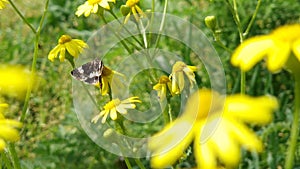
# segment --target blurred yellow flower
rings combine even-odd
[[[185,80],[184,74],[186,75],[190,83],[191,87],[193,87],[193,86],[196,82],[195,78],[195,74],[193,72],[197,70],[197,67],[195,66],[189,66],[185,64],[185,63],[181,61],[177,61],[173,66],[171,76],[170,74],[170,78],[172,81],[172,92],[176,94],[180,94],[184,88],[185,82],[184,78]]]
[[[6,119],[4,117],[1,111],[2,111],[2,107],[3,108],[9,107],[7,106],[9,105],[2,103],[0,105],[0,153],[4,149],[6,145],[6,141],[14,142],[19,140],[20,138],[18,131],[17,132],[16,128],[20,128],[22,127],[22,123],[19,122],[14,120]]]
[[[0,0],[0,10],[4,8],[5,8],[5,5],[7,4],[4,4],[9,2],[6,0]]]
[[[186,108],[182,116],[169,124],[161,131],[150,138],[148,144],[149,148],[152,152],[151,167],[156,168],[162,168],[170,166],[174,163],[181,157],[188,146],[194,141],[194,148],[197,165],[199,169],[218,169],[219,161],[227,167],[233,167],[238,164],[240,157],[240,148],[243,147],[252,151],[262,151],[263,145],[255,133],[248,128],[245,123],[265,124],[271,121],[272,117],[272,113],[278,106],[277,102],[273,97],[264,96],[255,98],[243,95],[236,95],[224,97],[215,92],[208,90],[202,89],[191,96],[187,103]]]
[[[76,15],[79,17],[79,15],[80,17],[83,13],[85,17],[87,17],[92,13],[97,13],[98,11],[99,6],[107,10],[110,10],[109,2],[111,2],[115,3],[115,0],[87,0],[85,3],[79,6],[75,14]]]
[[[137,22],[142,17],[146,17],[145,13],[144,13],[138,5],[139,1],[140,0],[127,0],[125,5],[122,5],[121,10],[122,14],[125,16],[126,16],[124,21],[125,25],[128,21],[131,15],[131,13],[132,13]]]
[[[275,72],[280,70],[285,65],[289,58],[291,51],[295,55],[300,63],[300,24],[294,24],[292,25],[288,25],[282,26],[276,29],[268,35],[264,35],[250,38],[242,43],[236,50],[233,55],[231,59],[231,63],[235,66],[239,66],[243,71],[247,71],[253,67],[256,63],[266,57],[267,67],[271,72]]]
[[[157,91],[158,93],[158,97],[159,97],[161,101],[165,99],[166,97],[167,91],[168,89],[173,96],[172,89],[171,91],[172,86],[171,81],[167,76],[163,75],[164,76],[161,76],[158,83],[157,84],[153,86],[153,89]]]
[[[3,109],[8,107],[8,104],[4,103],[0,103],[0,119],[3,119],[4,117],[3,113],[2,115]]]
[[[18,96],[23,96],[23,94],[25,94],[28,87],[30,83],[30,72],[25,69],[25,68],[21,66],[11,65],[0,65],[0,95]]]
[[[118,72],[114,71],[109,68],[105,66],[104,66],[102,71],[101,78],[101,84],[99,83],[95,85],[99,87],[100,87],[101,93],[103,95],[104,95],[108,94],[112,85],[113,78],[115,81],[114,75],[117,75],[124,76],[124,75]],[[117,83],[119,82],[114,82]]]
[[[139,97],[131,97],[127,99],[121,101],[120,99],[114,99],[109,102],[104,106],[104,110],[102,110],[99,114],[95,116],[92,120],[93,123],[97,123],[97,122],[102,116],[102,123],[105,123],[108,116],[109,115],[112,120],[116,120],[118,116],[117,113],[123,114],[127,114],[127,109],[135,109],[136,107],[137,106],[133,103],[141,103],[141,101],[137,98]]]
[[[58,43],[58,45],[53,48],[48,55],[48,59],[52,62],[54,61],[54,59],[58,57],[58,54],[61,62],[63,62],[65,58],[66,51],[72,56],[76,59],[83,50],[83,48],[87,48],[88,47],[86,43],[84,41],[77,39],[73,39],[68,35],[63,35],[59,38]]]

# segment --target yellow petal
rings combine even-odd
[[[139,21],[140,18],[139,17],[135,8],[136,7],[131,7],[131,9],[132,13],[136,20],[137,21]]]
[[[100,6],[108,10],[110,10],[110,7],[108,2],[106,1],[108,0],[102,0],[99,4]]]
[[[144,13],[137,4],[135,7],[137,12],[143,17],[146,17],[146,13],[145,15]]]
[[[65,58],[65,51],[66,51],[65,47],[62,47],[60,50],[60,57],[59,55],[60,62],[63,62]]]
[[[194,146],[195,156],[198,168],[205,169],[215,169],[217,166],[217,158],[214,152],[213,151],[213,147],[208,147],[210,146],[206,143],[201,143],[201,135],[200,130],[196,131],[195,130],[195,135]]]
[[[3,151],[6,145],[5,141],[4,140],[0,138],[0,152]]]
[[[4,126],[8,126],[17,128],[21,128],[22,127],[22,123],[18,121],[7,119],[4,119],[0,120],[0,127],[1,125]]]
[[[184,89],[184,84],[185,86],[184,80],[184,76],[183,72],[179,72],[174,75],[176,76],[177,74],[177,81],[180,92]]]
[[[268,50],[267,62],[267,66],[270,72],[276,72],[283,68],[289,56],[291,47],[290,48],[290,44],[286,42],[280,41],[273,39],[274,44],[273,48],[269,51]]]
[[[76,16],[78,17],[82,15],[85,11],[85,5],[83,5],[85,4],[81,5],[78,7],[76,12],[75,13]]]
[[[79,52],[77,48],[76,43],[74,43],[71,41],[67,43],[65,43],[66,49],[70,55],[76,58],[77,56],[78,58]]]
[[[56,46],[50,51],[48,55],[48,58],[52,63],[56,57],[57,59],[57,56],[61,49],[61,45],[58,45]]]
[[[224,115],[233,116],[234,116],[243,121],[251,123],[260,124],[265,124],[271,121],[272,119],[272,112],[278,108],[278,103],[276,99],[272,97],[267,96],[257,97],[255,98],[243,95],[234,95],[226,98],[226,100],[224,110]]]
[[[237,66],[239,66],[243,71],[247,71],[252,68],[255,64],[264,58],[270,50],[274,48],[274,43],[271,37],[267,36],[257,36],[259,37],[254,37],[249,39],[245,41],[237,48],[232,56],[231,61],[232,65]]]
[[[261,142],[254,132],[251,131],[251,130],[241,123],[238,122],[232,119],[230,119],[228,123],[226,125],[228,128],[230,132],[230,135],[238,141],[240,145],[249,150],[253,151],[257,151],[261,152],[263,150],[263,146]]]
[[[295,55],[298,59],[300,63],[300,38],[294,42],[292,48]]]
[[[90,11],[92,13],[97,13],[98,9],[99,8],[97,4],[96,5],[92,5]],[[102,0],[102,1],[103,1],[104,0]]]
[[[117,113],[116,108],[114,108],[110,110],[110,117],[112,120],[116,120],[117,118]]]
[[[194,134],[193,130],[192,125],[193,122],[188,121],[185,119],[181,118],[176,120],[170,124],[165,127],[162,131],[150,138],[148,144],[149,148],[152,152],[153,157],[151,159],[151,167],[156,168],[163,168],[171,165],[177,161],[192,141]]]
[[[215,124],[213,125],[219,125],[216,128],[215,132],[211,131],[213,132],[212,136],[208,140],[208,145],[209,143],[212,147],[213,145],[214,150],[222,162],[226,164],[226,165],[233,166],[237,165],[240,159],[240,151],[238,143],[233,139],[235,138],[230,137],[228,128],[226,124],[226,119],[222,118],[223,119],[216,118],[210,122]],[[215,120],[220,122],[218,124],[214,122]]]
[[[100,115],[101,114],[96,115],[91,121],[93,123],[97,123],[101,116]]]
[[[102,86],[101,91],[102,96],[108,94],[109,92],[109,88],[108,79],[105,77],[101,77]]]
[[[118,112],[122,114],[127,114],[127,110],[128,106],[127,108],[126,104],[120,104],[120,105],[116,107],[117,112]],[[130,105],[130,108],[133,108],[135,108],[131,106],[133,105]]]
[[[9,127],[4,126],[0,126],[0,138],[2,138],[9,141],[18,141],[20,138],[19,133],[16,129]]]
[[[106,111],[102,111],[104,112],[103,117],[101,121],[102,125],[103,124],[105,123],[107,118],[109,114],[109,110],[104,110]]]

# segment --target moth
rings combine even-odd
[[[72,77],[78,80],[88,84],[97,85],[99,84],[101,88],[102,84],[101,81],[101,77],[104,66],[103,62],[97,58],[96,59],[90,62],[86,63],[79,67],[71,71],[71,73]]]

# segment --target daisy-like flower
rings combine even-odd
[[[100,6],[100,8],[103,8],[107,10],[110,10],[110,7],[109,2],[111,2],[115,3],[115,0],[87,0],[85,3],[79,6],[75,14],[76,15],[79,17],[79,15],[80,17],[83,13],[85,17],[87,17],[92,13],[97,13]]]
[[[138,5],[139,1],[140,0],[127,0],[126,4],[121,6],[121,11],[124,17],[125,16],[126,16],[124,21],[125,25],[128,21],[131,15],[132,13],[137,22],[142,17],[146,17],[145,13],[144,13]]]
[[[23,96],[23,94],[25,94],[28,87],[30,83],[30,72],[25,69],[24,67],[15,65],[0,65],[0,95],[4,95],[17,96]]]
[[[194,140],[194,153],[197,164],[197,168],[202,169],[217,169],[220,162],[229,168],[237,165],[240,158],[240,148],[243,147],[252,151],[262,151],[263,147],[262,143],[252,130],[247,127],[245,123],[260,124],[266,124],[272,120],[272,112],[278,107],[278,103],[273,97],[263,96],[256,98],[244,95],[235,95],[224,97],[212,91],[202,89],[191,96],[187,103],[187,106],[182,116],[169,124],[161,131],[149,139],[148,146],[152,153],[151,164],[152,168],[164,168],[170,166],[179,159],[190,144]]]
[[[105,95],[109,93],[111,86],[112,88],[112,83],[117,84],[115,83],[119,83],[115,77],[114,79],[114,75],[124,76],[124,75],[105,66],[104,66],[102,71],[101,78],[101,84],[99,83],[95,85],[100,88],[102,96],[103,95]],[[113,81],[114,80],[116,81]]]
[[[0,10],[4,8],[5,8],[6,3],[8,3],[8,1],[6,0],[0,0]]]
[[[53,48],[48,55],[48,59],[52,62],[54,61],[54,59],[58,57],[58,54],[61,62],[63,62],[65,59],[66,51],[72,56],[76,59],[79,55],[83,50],[83,49],[88,47],[86,43],[84,41],[77,39],[73,39],[68,35],[63,35],[59,38],[58,43],[58,45]]]
[[[92,120],[93,123],[97,123],[98,120],[102,117],[101,123],[105,123],[108,116],[109,115],[112,120],[116,120],[118,116],[117,114],[119,113],[122,114],[127,114],[127,109],[135,109],[136,107],[135,103],[141,103],[141,102],[138,97],[131,97],[127,99],[121,101],[120,99],[114,99],[109,102],[104,106],[104,110],[102,110],[99,114],[95,116]]]
[[[154,84],[153,89],[157,91],[158,93],[158,97],[159,97],[161,101],[165,99],[166,98],[167,90],[169,90],[173,96],[173,94],[171,88],[171,80],[168,78],[169,77],[164,75],[160,77],[159,81],[155,86]]]
[[[235,66],[240,67],[242,71],[247,71],[253,67],[256,63],[266,57],[267,67],[271,72],[275,72],[279,70],[284,67],[290,57],[292,52],[296,58],[296,62],[300,62],[300,24],[294,24],[292,25],[288,25],[282,26],[276,29],[268,35],[264,35],[250,38],[242,43],[236,50],[233,55],[231,59],[231,63]],[[298,63],[298,67],[300,66]]]
[[[2,111],[2,108],[5,108],[9,105],[2,103],[0,105],[0,153],[4,149],[6,145],[6,141],[12,142],[16,142],[17,141],[20,139],[19,133],[17,129],[22,127],[22,123],[19,122],[14,120],[6,119],[4,117],[1,111]]]
[[[176,94],[180,94],[184,88],[185,82],[184,78],[185,80],[184,74],[186,75],[189,80],[191,87],[196,83],[194,71],[198,70],[196,66],[190,66],[181,61],[177,61],[173,66],[171,76],[170,74],[170,78],[172,82],[172,92]]]

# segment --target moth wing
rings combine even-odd
[[[80,81],[82,81],[89,84],[96,84],[101,83],[101,81],[100,77],[102,73],[103,69],[103,62],[97,58],[97,59],[94,60],[90,62],[86,63],[79,67],[71,71],[71,76]]]

